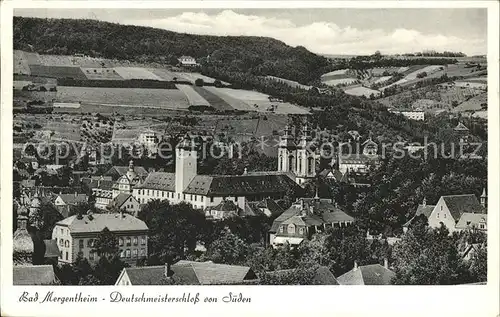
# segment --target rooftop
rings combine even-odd
[[[251,267],[221,264],[217,264],[210,262],[200,262],[181,260],[171,266],[171,269],[174,273],[174,277],[176,276],[187,281],[191,282],[191,284],[207,285],[226,284],[236,284],[240,283],[243,284],[247,281],[257,279],[257,275],[249,268]]]
[[[392,271],[379,264],[373,264],[371,265],[359,266],[344,274],[337,278],[340,285],[390,285],[393,277],[395,277],[395,273]]]
[[[56,225],[67,226],[72,234],[77,233],[96,233],[100,232],[107,227],[111,232],[122,231],[145,231],[149,229],[144,222],[137,218],[125,213],[122,214],[118,213],[112,214],[98,214],[86,215],[79,219],[77,215],[66,218],[56,223]]]
[[[485,208],[480,204],[477,198],[474,194],[465,194],[463,195],[454,195],[442,196],[441,199],[443,199],[451,214],[455,221],[458,221],[464,212],[471,213],[478,213],[482,214],[486,212]]]
[[[13,285],[48,285],[56,283],[58,280],[54,272],[52,265],[27,265],[23,266],[13,266]]]

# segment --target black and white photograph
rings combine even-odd
[[[330,286],[473,285],[485,287],[488,283],[489,233],[498,237],[498,224],[488,219],[489,198],[495,199],[493,214],[498,212],[498,190],[488,177],[488,150],[498,152],[498,143],[488,146],[488,128],[498,135],[497,118],[488,118],[488,107],[498,107],[498,100],[488,100],[488,90],[499,91],[488,79],[492,75],[488,48],[499,44],[488,40],[488,7],[433,8],[228,8],[14,8],[12,13],[11,108],[2,107],[2,114],[11,117],[10,136],[2,135],[2,174],[12,173],[9,183],[2,181],[2,243],[12,240],[12,250],[1,255],[12,257],[12,286],[47,286],[56,293],[63,286],[94,286],[109,286],[124,290],[126,286],[251,286],[254,290],[261,285]],[[49,293],[37,294],[39,302],[62,300]],[[135,301],[123,293],[113,293],[110,301]],[[62,301],[93,301],[89,292]],[[250,300],[240,293],[229,293],[229,302]],[[12,139],[12,146],[3,146],[6,138]],[[5,188],[12,187],[11,196],[6,197]]]

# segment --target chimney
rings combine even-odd
[[[358,265],[357,261],[354,261],[354,265],[353,270],[357,270],[358,269]]]
[[[384,258],[384,268],[389,269],[388,260],[387,258]]]

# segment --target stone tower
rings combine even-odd
[[[311,137],[309,128],[306,124],[303,128],[301,138],[297,148],[297,159],[296,170],[297,180],[299,184],[304,183],[307,179],[314,178],[316,174],[316,146]]]
[[[192,140],[187,133],[176,148],[176,156],[175,179],[175,192],[181,194],[197,174],[197,152],[195,140]]]

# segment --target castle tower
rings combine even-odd
[[[184,190],[194,178],[197,174],[197,151],[195,142],[190,137],[187,132],[183,139],[176,147],[176,156],[175,179],[175,192],[181,194]],[[180,196],[182,199],[182,195]]]
[[[291,130],[287,124],[284,130],[284,135],[280,139],[278,147],[278,172],[295,172],[296,152],[296,145],[294,141],[294,137],[291,134]]]
[[[296,170],[297,180],[299,184],[303,184],[307,179],[314,178],[316,174],[316,144],[312,140],[309,129],[307,125],[305,125],[302,131],[302,135],[297,149],[297,157]]]

